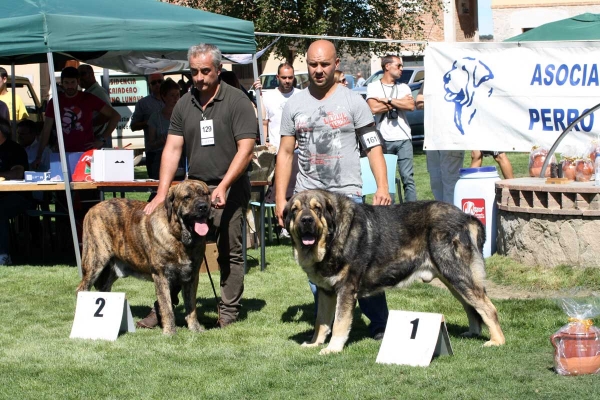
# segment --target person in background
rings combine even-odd
[[[336,70],[334,74],[336,82],[346,87],[348,86],[347,80],[346,80],[344,72],[340,70]]]
[[[158,206],[162,207],[174,177],[184,146],[189,164],[188,179],[204,180],[211,191],[211,200],[213,205],[211,226],[216,230],[220,275],[221,297],[218,307],[219,312],[217,327],[224,328],[238,319],[244,286],[244,264],[242,244],[243,215],[250,198],[249,164],[252,159],[257,129],[256,116],[251,103],[244,93],[219,79],[222,69],[222,53],[216,46],[202,43],[191,47],[188,52],[188,59],[194,85],[190,92],[184,95],[174,108],[161,162],[160,177],[157,195],[145,208],[146,214],[151,214]],[[147,317],[137,323],[138,327],[152,328],[158,325],[158,319],[155,307]],[[172,288],[172,300],[175,305],[179,288]]]
[[[60,111],[59,120],[62,126],[64,144],[66,152],[81,152],[92,149],[101,149],[109,139],[120,119],[120,114],[110,106],[92,94],[79,91],[79,71],[73,67],[66,67],[61,73],[61,83],[63,90],[58,96]],[[37,155],[33,167],[37,168],[43,153],[48,143],[55,119],[53,103],[54,99],[50,99],[46,108],[45,119]],[[104,118],[108,119],[108,124],[101,138],[94,136],[93,125],[93,111],[99,112]]]
[[[359,70],[356,75],[356,80],[357,78],[356,85],[358,87],[360,87],[364,85],[366,81],[363,77],[361,72]]]
[[[262,103],[263,127],[266,141],[278,150],[280,143],[280,135],[279,133],[282,111],[285,105],[290,98],[300,91],[294,87],[293,83],[295,78],[293,65],[286,63],[279,64],[276,77],[278,84],[276,90],[267,91],[263,93],[260,79],[254,82],[253,86],[262,94],[259,97]]]
[[[376,120],[378,129],[384,140],[384,144],[387,154],[396,154],[398,158],[398,171],[403,184],[404,201],[417,201],[416,186],[414,180],[412,136],[410,127],[407,120],[406,111],[414,111],[415,103],[410,87],[403,83],[395,83],[402,76],[403,62],[400,57],[393,55],[386,55],[381,60],[381,66],[384,72],[381,81],[371,82],[367,87],[367,102]],[[399,198],[402,203],[402,194],[398,193]]]
[[[11,119],[8,117],[10,116],[8,108],[6,104],[2,101],[0,101],[0,118],[2,118],[7,120]]]
[[[0,101],[4,102],[8,108],[10,120],[14,119],[13,116],[13,93],[8,91],[8,75],[6,69],[0,66]],[[21,120],[26,119],[29,117],[25,106],[21,98],[18,94],[15,94],[15,100],[17,120]]]
[[[387,171],[382,146],[375,132],[373,117],[362,97],[337,82],[334,74],[339,62],[334,44],[326,40],[317,40],[310,45],[307,55],[310,86],[289,99],[283,110],[280,129],[281,143],[276,163],[276,214],[280,226],[284,226],[283,213],[286,203],[286,193],[291,176],[295,145],[299,145],[298,170],[295,192],[311,189],[324,189],[346,195],[357,203],[362,202],[362,185],[359,152],[359,143],[365,150],[377,184],[377,190],[373,199],[373,205],[390,205],[391,201],[387,179]],[[359,307],[370,320],[369,331],[374,340],[382,340],[388,317],[388,311],[385,293],[358,299]],[[324,293],[309,281],[317,305],[319,293]]]
[[[99,98],[107,105],[111,106],[111,103],[109,95],[106,90],[97,83],[93,69],[90,65],[83,64],[78,67],[79,77],[79,83],[86,93],[90,93]],[[101,140],[104,136],[104,131],[107,127],[107,122],[96,110],[93,114],[94,122],[93,128],[95,137]],[[104,148],[112,148],[112,136],[111,136],[105,140]]]
[[[171,116],[174,108],[177,102],[180,98],[180,88],[178,84],[171,79],[167,79],[160,85],[160,95],[162,100],[165,104],[161,111],[152,113],[147,123],[148,127],[148,135],[145,147],[147,160],[146,164],[149,178],[157,180],[159,179],[160,166],[162,154],[166,141],[170,123]],[[152,164],[149,164],[148,160],[152,160]]]
[[[452,204],[454,203],[454,190],[457,182],[460,177],[460,168],[462,168],[464,159],[464,150],[427,150],[426,155],[427,169],[430,176],[430,186],[435,200],[442,201]],[[424,109],[424,85],[423,83],[416,99],[416,109]]]
[[[4,119],[0,119],[0,178],[8,180],[22,180],[24,177],[24,172],[29,168],[26,151],[18,144],[11,140],[11,130],[10,123]],[[14,217],[24,212],[29,208],[33,206],[33,201],[29,192],[0,192],[0,265],[9,265],[12,263],[9,252],[10,245],[9,232],[9,219]]]
[[[27,119],[20,121],[17,125],[17,141],[25,150],[27,154],[29,164],[33,165],[38,153],[38,149],[40,145],[39,140],[39,134],[38,125],[33,121]],[[39,172],[45,172],[50,170],[50,150],[47,146],[42,153],[40,161],[35,170]]]
[[[483,157],[492,156],[497,163],[500,167],[504,179],[510,179],[514,178],[513,167],[508,158],[504,152],[484,151],[475,150],[471,152],[471,168],[482,167]]]
[[[145,143],[148,143],[148,135],[149,131],[148,126],[148,121],[151,115],[156,112],[160,112],[165,105],[160,96],[160,87],[164,80],[163,74],[159,73],[154,73],[149,76],[150,94],[137,102],[134,112],[131,118],[131,130],[134,131],[143,130],[144,134]],[[149,177],[151,166],[156,163],[151,153],[146,153],[146,167]]]

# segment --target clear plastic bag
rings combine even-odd
[[[586,158],[587,159],[580,159],[576,161],[576,167],[575,180],[579,182],[587,182],[591,180],[594,173],[594,164],[590,160]]]
[[[594,326],[592,319],[600,314],[600,304],[598,296],[591,298],[581,299],[567,298],[561,299],[559,304],[569,317],[569,323],[560,328],[550,339],[555,350],[554,363],[556,372],[561,375],[572,375],[595,374],[600,372],[600,329]]]
[[[544,163],[547,157],[548,151],[547,149],[539,146],[534,146],[530,152],[529,163],[529,175],[532,177],[539,177]],[[545,171],[544,177],[551,177],[550,163],[556,163],[556,158],[554,153]]]

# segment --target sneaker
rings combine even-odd
[[[0,265],[4,265],[6,266],[8,265],[12,265],[12,261],[10,255],[2,255],[4,256],[0,256]]]
[[[280,237],[286,238],[290,238],[290,235],[288,231],[284,228],[282,228],[280,235]]]

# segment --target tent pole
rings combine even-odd
[[[53,103],[55,124],[57,133],[62,172],[65,185],[66,197],[70,222],[74,247],[79,275],[80,279],[82,277],[81,258],[78,239],[72,199],[70,181],[71,181],[67,166],[67,161],[64,144],[60,110],[59,106],[58,91],[56,83],[52,53],[48,51],[47,55],[50,80],[54,100]]]
[[[259,90],[259,96],[258,94],[256,104],[257,110],[258,124],[260,136],[260,141],[261,145],[265,145],[265,140],[263,128],[262,107],[262,102],[260,98],[261,94]],[[258,80],[257,54],[256,53],[252,55],[253,72],[254,76],[254,81]]]
[[[17,116],[16,111],[16,91],[15,68],[14,60],[11,65],[12,99],[11,115],[12,115],[11,121],[12,137],[13,141],[17,142],[16,131]]]

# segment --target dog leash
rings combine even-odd
[[[206,270],[208,275],[216,302],[217,306],[217,311],[220,317],[219,308],[219,301],[216,292],[214,284],[210,272],[206,255],[204,255],[204,262],[206,266]]]

